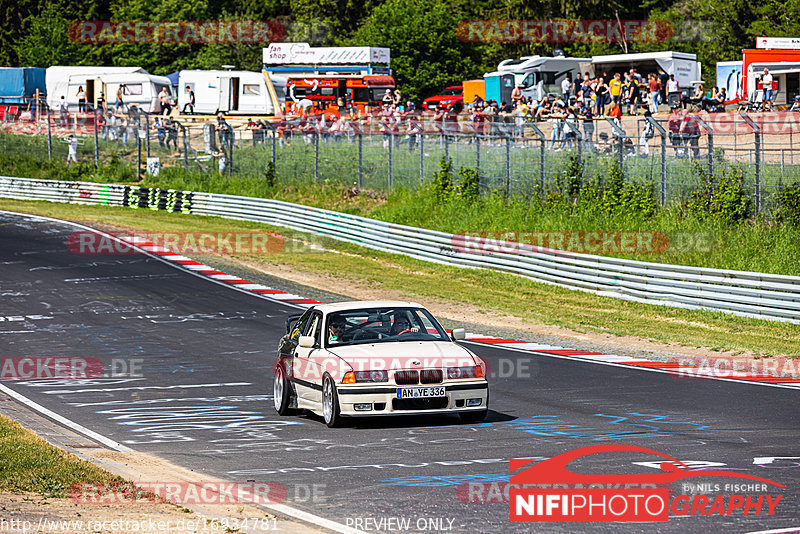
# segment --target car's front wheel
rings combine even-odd
[[[327,426],[331,428],[341,426],[342,420],[336,388],[334,381],[329,375],[325,375],[323,382],[322,397],[322,404],[323,418]]]
[[[291,394],[289,381],[287,380],[285,371],[282,364],[279,363],[275,369],[275,374],[273,384],[273,392],[274,406],[277,412],[282,416],[291,414],[294,411],[290,408],[291,402]]]

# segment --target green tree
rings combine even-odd
[[[391,62],[392,70],[399,87],[407,97],[415,101],[437,93],[442,87],[481,75],[485,72],[480,66],[482,60],[481,47],[460,41],[456,35],[456,27],[461,18],[457,7],[442,0],[390,0],[374,9],[370,16],[347,43],[351,45],[385,47],[391,48]]]

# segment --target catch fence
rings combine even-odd
[[[624,117],[620,122],[605,118],[588,121],[549,119],[539,123],[510,116],[474,121],[464,114],[455,122],[435,121],[424,114],[420,120],[368,117],[345,121],[302,119],[258,123],[249,127],[243,119],[212,120],[207,117],[182,116],[171,120],[134,110],[99,120],[94,114],[48,113],[38,117],[11,117],[1,123],[0,144],[6,157],[24,156],[36,160],[67,160],[69,135],[79,136],[79,161],[101,165],[127,165],[135,174],[173,172],[221,173],[254,180],[264,179],[272,162],[277,183],[336,183],[387,192],[398,187],[412,188],[429,181],[443,159],[451,159],[454,179],[459,168],[477,169],[482,190],[525,195],[540,194],[563,186],[568,174],[580,169],[580,181],[606,179],[612,166],[618,166],[625,178],[651,183],[660,203],[683,202],[707,180],[718,180],[722,173],[737,169],[758,210],[771,210],[777,192],[800,179],[800,153],[793,143],[800,138],[800,112],[732,113],[681,112],[652,118]]]

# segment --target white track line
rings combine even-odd
[[[44,407],[22,395],[0,384],[0,390],[13,398],[70,429],[77,431],[110,448],[122,452],[135,452],[134,450],[97,433],[74,422]],[[324,528],[343,534],[367,534],[367,533],[319,516],[285,505],[278,504],[274,505],[263,505],[263,507],[284,515]],[[238,291],[275,302],[277,299],[242,289],[237,287],[185,269],[181,265],[164,260],[161,256],[144,252],[149,256],[188,273]],[[126,245],[131,244],[115,237],[87,226],[72,222],[48,217],[0,210],[0,213],[30,217],[73,226],[104,235]],[[304,309],[308,307],[285,302],[281,302],[282,305]],[[293,295],[287,298],[303,298]]]
[[[63,425],[67,428],[78,432],[86,436],[95,441],[120,452],[134,452],[134,450],[74,422],[44,407],[0,383],[0,391],[47,417]]]

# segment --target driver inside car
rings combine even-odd
[[[330,319],[329,326],[329,342],[340,342],[346,329],[346,323],[344,318],[340,316],[334,316]]]
[[[390,335],[395,336],[403,334],[409,332],[418,332],[419,329],[411,326],[411,322],[406,315],[396,315],[390,330]]]

